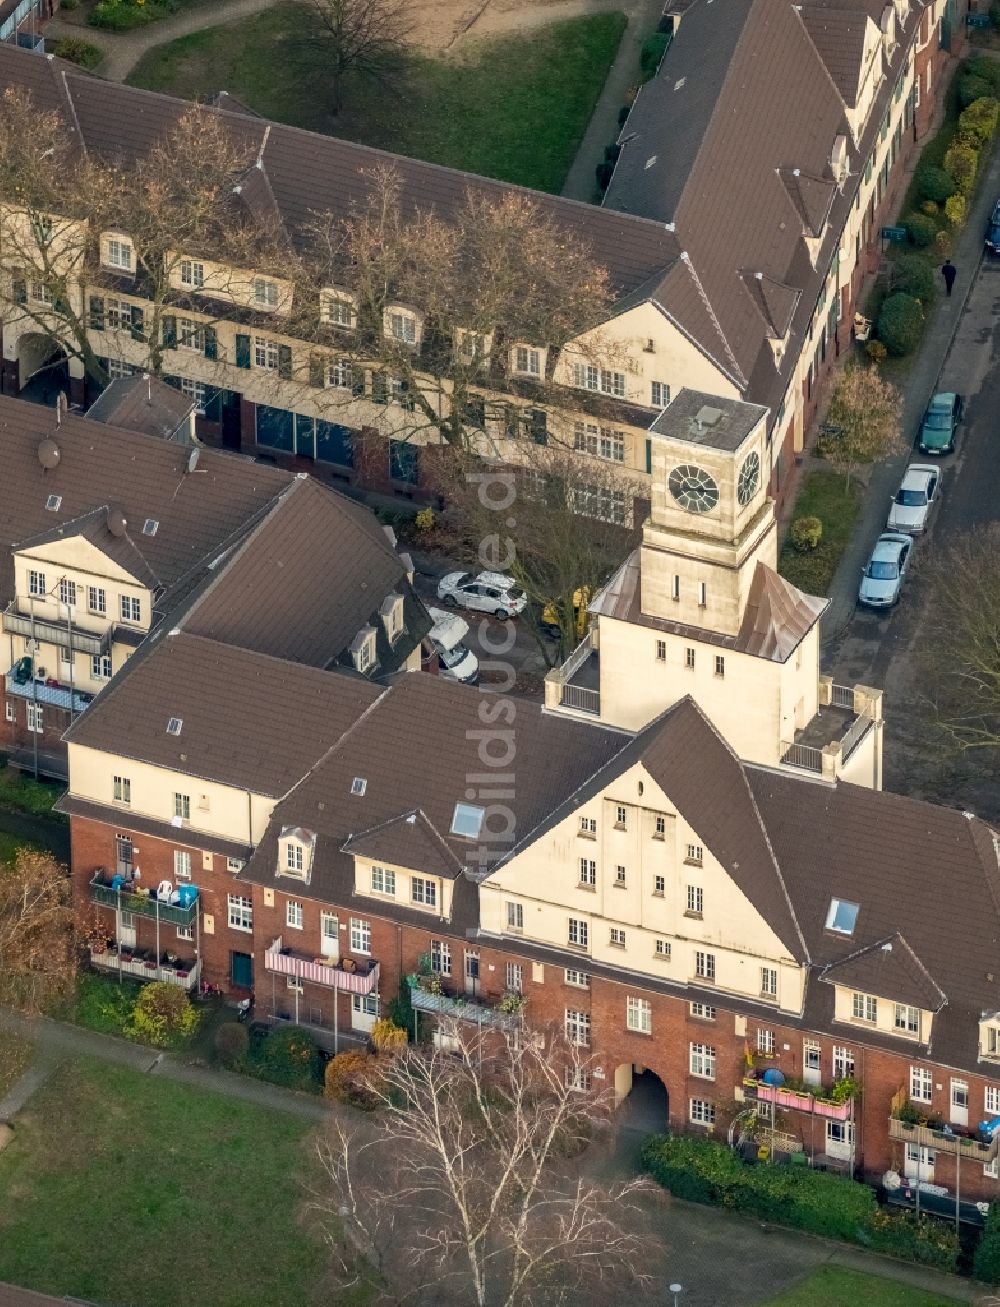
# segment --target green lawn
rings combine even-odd
[[[303,1186],[312,1165],[306,1137],[310,1127],[296,1118],[104,1064],[81,1061],[63,1066],[30,1102],[19,1119],[14,1139],[0,1156],[0,1278],[54,1294],[143,1307],[177,1307],[182,1304],[240,1307],[259,1302],[278,1307],[305,1307],[321,1301],[324,1257],[320,1239],[302,1225]]]
[[[623,14],[611,13],[556,23],[523,36],[489,39],[468,46],[463,57],[434,58],[412,52],[385,83],[356,82],[347,86],[345,111],[334,116],[324,89],[322,42],[311,38],[307,11],[290,0],[284,0],[260,15],[183,37],[147,52],[129,78],[131,84],[192,99],[204,98],[223,88],[267,117],[442,164],[552,192],[559,192],[601,90],[627,22]]]
[[[786,544],[782,549],[779,561],[779,572],[806,593],[826,596],[845,547],[851,536],[861,503],[861,491],[855,479],[846,492],[844,475],[825,468],[815,468],[807,473],[795,501],[794,517],[815,516],[823,523],[823,535],[819,547],[808,553],[799,553]]]
[[[77,975],[76,994],[68,1018],[77,1024],[100,1033],[122,1037],[142,986],[140,982],[129,977],[116,978],[82,969]]]
[[[65,791],[65,786],[35,780],[26,776],[13,767],[2,767],[0,771],[0,807],[40,816],[50,816],[54,804]],[[60,821],[65,819],[57,817]]]
[[[0,864],[6,864],[13,863],[17,852],[23,848],[34,850],[39,847],[22,838],[0,831]]]
[[[819,1268],[803,1282],[768,1301],[765,1307],[867,1307],[950,1307],[954,1307],[955,1300],[921,1290],[877,1276],[872,1276],[836,1266],[828,1265]]]

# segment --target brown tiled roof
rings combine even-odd
[[[370,511],[305,475],[298,477],[193,604],[180,623],[185,631],[222,643],[317,667],[351,663],[345,652],[364,625],[371,623],[377,632],[378,675],[393,671],[401,664],[430,627],[430,620],[409,585],[404,564]],[[393,591],[404,596],[405,633],[391,648],[377,609]]]
[[[19,550],[38,548],[61,539],[82,538],[88,541],[137,580],[155,593],[161,589],[162,584],[144,556],[138,542],[132,537],[132,532],[142,527],[127,522],[124,534],[115,534],[110,528],[112,509],[106,503],[79,517],[42,531],[21,541],[13,542],[13,547]]]
[[[798,290],[784,285],[760,273],[744,274],[744,282],[756,302],[768,328],[769,335],[776,340],[782,340],[789,329],[800,294]]]
[[[828,608],[830,600],[805,594],[762,562],[757,562],[742,621],[734,646],[737,650],[774,661],[785,662]]]
[[[194,408],[193,401],[176,388],[151,375],[135,374],[128,377],[114,379],[88,411],[88,418],[152,436],[170,439],[190,416]]]
[[[463,864],[424,813],[417,809],[384,822],[373,828],[350,837],[343,845],[343,851],[352,855],[389,863],[453,879],[463,871]]]
[[[892,1001],[913,1005],[935,1013],[947,1002],[944,994],[900,933],[896,933],[827,966],[819,978],[825,982],[846,987]]]
[[[57,426],[53,409],[2,396],[0,408],[0,599],[5,605],[13,596],[13,564],[9,549],[16,542],[39,537],[102,509],[110,500],[121,509],[153,576],[169,589],[241,534],[254,517],[273,503],[292,478],[285,472],[222,452],[202,450],[195,472],[187,472],[190,449],[101,424],[70,413]],[[39,462],[38,446],[43,439],[55,440],[61,456],[57,467],[46,471]],[[142,536],[142,525],[148,517],[160,522],[155,536]],[[45,506],[49,495],[62,496],[58,512],[48,511]],[[88,528],[100,536],[101,517],[88,517]],[[41,64],[47,61],[36,55],[27,56]]]
[[[78,1298],[50,1296],[5,1283],[0,1285],[0,1307],[72,1307],[76,1304],[80,1307],[87,1307],[85,1300]]]
[[[291,664],[264,655],[229,647],[183,632],[153,635],[70,728],[65,738],[73,743],[276,797],[286,793],[385,691],[344,675]],[[166,728],[170,718],[182,719],[180,735],[169,735]]]
[[[821,236],[836,193],[836,185],[831,178],[822,178],[808,175],[798,168],[790,169],[779,169],[779,174],[783,179],[793,201],[796,205],[807,228],[814,237]]]
[[[856,105],[860,85],[863,54],[868,15],[862,11],[805,4],[799,9],[801,21],[823,64],[847,105]]]

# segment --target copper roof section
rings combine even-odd
[[[805,594],[762,562],[758,561],[748,596],[743,618],[734,646],[737,650],[776,662],[785,662],[829,605],[830,600]]]

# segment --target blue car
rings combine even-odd
[[[1000,256],[1000,199],[995,204],[989,219],[985,239],[985,245],[987,252]]]

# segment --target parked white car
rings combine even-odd
[[[527,598],[510,577],[497,573],[483,572],[474,577],[469,572],[455,572],[442,577],[437,589],[437,597],[446,604],[491,614],[501,620],[505,620],[524,611],[527,604]]]
[[[914,543],[909,535],[885,532],[878,538],[862,575],[858,598],[861,604],[871,608],[884,609],[891,607],[897,602]]]
[[[932,505],[936,501],[941,481],[941,471],[936,465],[922,464],[912,464],[907,469],[899,489],[893,499],[887,522],[887,529],[891,532],[899,531],[909,534],[919,534],[925,530]]]
[[[468,623],[457,614],[433,607],[428,607],[427,611],[434,623],[427,636],[439,660],[441,675],[469,684],[476,683],[479,675],[479,662],[477,656],[462,642],[470,629]]]

